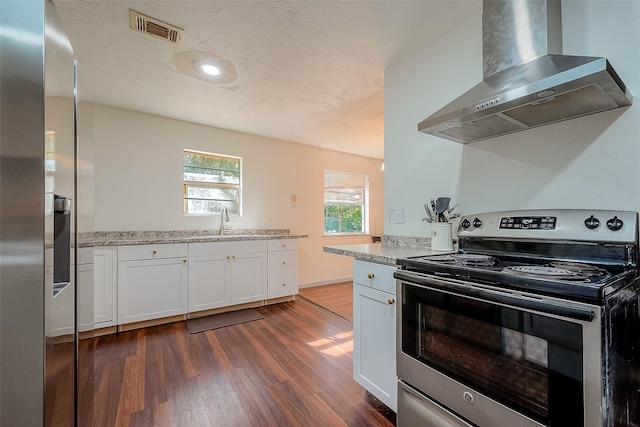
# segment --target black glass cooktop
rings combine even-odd
[[[559,259],[514,257],[506,255],[497,256],[474,253],[458,253],[407,258],[398,260],[400,267],[405,270],[475,283],[485,284],[566,298],[590,301],[599,300],[628,283],[635,277],[635,269],[627,269],[622,266],[580,262]]]

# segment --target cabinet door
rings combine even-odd
[[[93,310],[94,302],[94,296],[92,287],[94,286],[94,273],[93,264],[83,264],[77,266],[77,296],[76,300],[77,308],[77,328],[79,332],[89,331],[94,329],[94,314]]]
[[[76,319],[78,332],[83,332],[93,330],[94,325],[94,249],[93,247],[90,248],[79,248],[77,252],[76,285]]]
[[[186,258],[162,259],[118,262],[118,323],[122,324],[182,314],[187,312],[187,272],[188,268]]]
[[[354,283],[354,319],[353,323],[354,337],[354,347],[353,351],[354,365],[354,379],[366,389],[393,410],[396,411],[397,401],[396,350],[396,305],[394,295],[372,288]]]
[[[234,255],[231,260],[231,280],[230,284],[231,302],[232,305],[256,301],[265,299],[267,294],[267,271],[266,252],[257,253]]]
[[[189,292],[188,296],[189,304],[189,312],[192,312],[226,306],[230,304],[230,296],[227,284],[230,276],[230,260],[228,256],[216,255],[218,256],[202,256],[189,258]]]
[[[115,249],[100,249],[96,248],[94,252],[94,290],[93,294],[94,302],[94,322],[97,328],[115,325],[115,293],[116,287],[115,278],[116,280],[114,257]]]

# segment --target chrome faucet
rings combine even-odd
[[[224,235],[224,224],[225,222],[229,222],[229,218],[228,214],[227,209],[226,207],[222,207],[220,213],[220,235]]]

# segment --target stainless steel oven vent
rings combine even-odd
[[[175,26],[166,23],[133,10],[129,10],[130,28],[133,30],[148,34],[165,40],[177,45],[181,45],[184,30]]]

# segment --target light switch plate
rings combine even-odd
[[[398,207],[394,209],[395,214],[394,221],[395,224],[403,224],[404,222],[404,208],[400,207]]]

